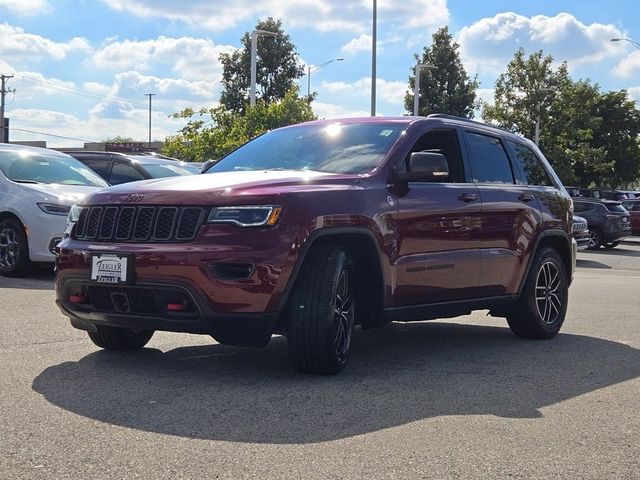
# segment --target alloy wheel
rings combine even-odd
[[[562,309],[563,295],[561,289],[561,276],[558,268],[551,260],[543,263],[538,272],[536,280],[535,297],[538,314],[545,324],[552,324],[559,318]]]
[[[351,287],[351,278],[349,270],[344,269],[340,275],[336,291],[334,311],[334,321],[336,325],[336,334],[334,344],[339,360],[344,361],[349,351],[354,321],[354,308]]]
[[[10,228],[5,228],[0,233],[0,268],[9,269],[14,268],[18,261],[19,249],[19,241],[16,232]]]

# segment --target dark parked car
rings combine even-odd
[[[425,118],[405,117],[319,121],[273,130],[240,147],[200,175],[118,186],[93,195],[70,213],[71,236],[61,242],[57,266],[57,303],[74,327],[87,331],[94,344],[110,350],[142,349],[156,330],[209,334],[223,344],[266,346],[273,333],[287,336],[290,360],[298,371],[327,374],[339,372],[346,364],[355,323],[369,329],[393,321],[414,321],[462,315],[481,308],[506,319],[516,336],[546,340],[557,335],[564,321],[575,260],[570,197],[537,147],[526,139],[481,123],[440,114]]]
[[[626,208],[630,215],[631,227],[633,235],[640,235],[640,199],[633,200],[627,200],[622,202],[622,205]]]
[[[589,232],[588,227],[588,223],[586,219],[577,215],[573,215],[573,220],[572,231],[573,237],[576,241],[578,250],[584,250],[589,248],[591,241]]]
[[[603,246],[606,248],[615,248],[620,242],[620,241],[631,233],[631,228],[629,212],[624,208],[620,202],[606,200],[588,199],[574,199],[574,212],[587,219],[589,227],[591,241],[590,246],[591,249],[597,249]]]
[[[191,175],[200,172],[183,162],[145,154],[127,154],[116,152],[68,151],[67,153],[80,161],[93,170],[111,185],[117,185],[130,182],[149,179]]]

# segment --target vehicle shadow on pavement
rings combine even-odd
[[[576,262],[576,267],[579,268],[585,268],[606,269],[611,269],[613,268],[609,265],[599,262],[591,260],[577,259]]]
[[[636,249],[625,248],[624,246],[619,246],[614,248],[608,249],[603,248],[596,250],[587,250],[586,252],[598,255],[626,256],[633,257],[640,257],[640,251]]]
[[[129,354],[99,351],[88,355],[77,362],[67,362],[47,368],[34,379],[32,388],[56,406],[85,417],[130,428],[183,437],[253,443],[299,444],[328,441],[386,429],[426,418],[447,415],[492,415],[516,418],[542,417],[541,408],[640,376],[640,351],[624,344],[585,336],[562,334],[550,341],[526,341],[514,337],[507,328],[429,322],[408,324],[392,324],[382,329],[356,332],[350,366],[339,376],[314,376],[297,374],[289,367],[285,339],[275,337],[268,348],[255,350],[229,347],[216,344],[173,349],[167,352],[151,349]]]
[[[35,290],[54,290],[54,284],[55,274],[52,268],[42,268],[37,268],[27,277],[16,278],[6,277],[0,277],[0,288],[24,289]]]

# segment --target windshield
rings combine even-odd
[[[307,125],[275,130],[267,133],[251,141],[230,154],[208,169],[206,173],[261,170],[309,170],[332,173],[343,173],[356,174],[369,172],[378,166],[406,126],[400,123],[344,124],[335,123],[330,125],[324,124]]]
[[[36,153],[26,150],[13,150],[11,151],[0,151],[0,169],[8,179],[18,183],[35,183],[106,187],[108,184],[90,169],[74,158],[64,155],[52,155],[45,153]]]
[[[178,165],[162,164],[139,164],[145,171],[147,171],[152,178],[163,178],[177,176],[182,176],[191,175],[196,173]]]

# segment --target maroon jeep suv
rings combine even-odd
[[[369,329],[393,321],[416,321],[463,315],[481,308],[506,319],[515,335],[539,339],[555,337],[564,321],[575,262],[571,199],[543,155],[532,142],[497,128],[468,120],[439,114],[427,117],[369,118],[314,122],[273,130],[245,144],[200,175],[131,183],[100,191],[72,209],[57,263],[57,303],[74,327],[87,331],[94,344],[109,350],[142,349],[156,330],[207,334],[228,345],[266,346],[273,334],[286,335],[291,362],[298,371],[324,374],[340,372],[347,360],[355,324]]]

